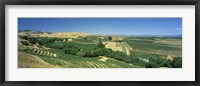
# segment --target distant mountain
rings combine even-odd
[[[80,33],[78,32],[52,32],[54,33],[48,32],[38,31],[24,30],[19,30],[18,35],[27,35],[37,37],[49,37],[64,38],[72,38],[85,37],[91,35],[93,34]]]
[[[46,33],[51,34],[53,32],[49,32],[39,31],[27,30],[18,30],[18,32],[26,32],[36,34],[41,34]]]
[[[127,36],[140,37],[178,37],[182,38],[182,34],[178,35],[135,35],[121,34],[100,34],[103,36]]]
[[[181,37],[182,39],[182,34],[178,35],[175,35],[175,37]]]
[[[18,32],[33,32],[30,30],[18,30]]]
[[[84,37],[88,35],[92,35],[92,34],[81,33],[77,32],[49,32],[39,31],[25,30],[21,30],[17,31],[20,33],[24,33],[28,34],[26,33],[31,34],[42,34],[40,35],[45,34],[46,34],[45,36],[47,35],[48,37],[47,33],[48,34],[52,34],[52,37],[54,34],[56,38],[57,36],[60,37],[64,37],[69,36],[73,38],[75,37],[75,38],[79,36],[83,36]],[[175,37],[182,38],[182,34],[176,35],[136,35],[122,34],[93,34],[93,35],[102,36],[123,36],[130,37],[128,36],[137,37]]]
[[[182,38],[182,34],[178,35],[133,35],[131,36],[140,37],[175,37]]]

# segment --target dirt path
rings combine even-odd
[[[130,55],[130,52],[128,48],[126,47],[125,46],[125,51],[127,55]]]

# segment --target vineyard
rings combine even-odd
[[[139,52],[143,52],[153,54],[168,55],[170,55],[176,57],[182,57],[182,49],[181,45],[172,45],[160,43],[156,43],[154,42],[158,40],[155,38],[148,38],[150,39],[144,38],[140,38],[142,37],[136,38],[133,37],[125,40],[122,41],[124,41],[130,45],[134,50],[132,51]],[[170,41],[173,43],[174,40],[181,40],[179,39],[175,39],[175,37],[173,41]],[[162,40],[164,40],[163,38]]]
[[[36,37],[38,36],[34,34],[32,37],[29,32],[29,36],[25,35],[19,35],[18,45],[19,45],[18,49],[19,55],[18,59],[19,61],[18,67],[23,68],[35,67],[50,68],[54,67],[57,68],[146,68],[157,68],[161,67],[174,68],[182,68],[182,38],[153,37],[133,37],[123,36],[118,39],[116,35],[113,41],[111,36],[107,36],[87,35],[81,34],[80,36],[73,33],[73,37],[69,38],[64,38],[59,36],[53,37],[53,35],[49,36],[45,34],[46,37],[42,37],[43,35]],[[31,65],[23,61],[30,61]],[[62,33],[63,36],[67,34]],[[41,66],[37,65],[41,64]]]
[[[90,58],[86,58],[77,56],[69,55],[60,55],[61,54],[65,54],[61,52],[58,51],[60,50],[51,50],[50,52],[57,51],[58,56],[56,57],[52,55],[53,56],[44,53],[46,52],[41,50],[32,49],[27,51],[26,52],[32,55],[34,55],[38,57],[44,61],[54,66],[60,67],[73,68],[135,68],[140,66],[135,66],[131,64],[126,63],[110,58],[108,60],[104,61],[100,61],[98,60],[102,58],[100,57]],[[50,51],[45,51],[47,52],[48,52]],[[55,52],[53,52],[55,53],[57,53]],[[38,51],[40,52],[37,52]]]

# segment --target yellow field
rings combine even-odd
[[[105,48],[109,48],[113,50],[113,51],[117,51],[124,52],[128,55],[130,55],[130,51],[134,50],[125,42],[119,43],[121,42],[106,42],[105,45],[106,43]]]
[[[156,39],[158,40],[153,43],[157,43],[164,44],[173,45],[182,45],[182,40],[174,39]]]
[[[21,32],[17,34],[20,35],[27,35],[28,34],[34,37],[49,37],[62,38],[74,38],[81,37],[85,37],[89,35],[90,35],[92,34],[87,34],[75,32],[59,32],[50,34],[46,33],[34,34],[26,32]]]

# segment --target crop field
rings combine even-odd
[[[111,36],[100,36],[88,35],[90,36],[85,35],[81,37],[73,33],[73,36],[76,36],[76,38],[56,38],[60,36],[53,37],[29,36],[23,35],[19,35],[18,46],[19,44],[18,50],[19,54],[18,61],[18,67],[21,68],[157,68],[161,67],[172,68],[182,68],[182,38],[164,37],[141,37],[115,36],[113,41]],[[30,62],[28,63],[25,62]]]
[[[49,52],[53,52],[59,55],[59,56],[56,57],[44,55],[44,52],[43,54],[41,53],[35,53],[31,50],[26,51],[27,54],[30,54],[36,56],[46,62],[56,67],[60,67],[73,68],[136,68],[140,66],[137,66],[130,64],[120,61],[110,58],[109,58],[105,61],[99,61],[101,58],[102,57],[87,58],[71,55],[67,54],[69,55],[64,55],[64,54],[62,51],[58,50],[49,50]]]
[[[53,46],[56,45],[60,46],[59,45],[61,46],[66,44],[67,45],[73,45],[77,47],[79,47],[84,51],[89,51],[95,48],[97,46],[94,44],[89,44],[83,43],[69,42],[57,42],[55,43],[50,44],[53,45]]]
[[[172,44],[175,40],[181,42],[181,39],[177,38],[171,38],[171,40],[168,39],[170,38],[154,38],[148,37],[144,38],[140,37],[130,37],[132,38],[128,38],[124,40],[122,41],[124,41],[133,48],[133,51],[137,52],[141,52],[153,54],[168,55],[170,55],[176,57],[182,57],[182,46],[180,45],[176,45]],[[165,43],[155,42],[159,39],[163,41],[167,40],[166,41],[169,43]]]

